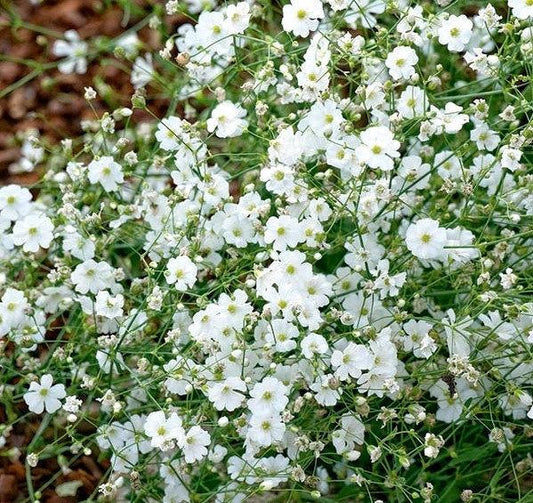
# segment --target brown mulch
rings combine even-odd
[[[102,478],[109,466],[109,461],[104,459],[100,461],[96,458],[97,450],[91,456],[87,456],[82,453],[75,454],[63,453],[63,457],[68,460],[67,465],[60,466],[57,457],[51,457],[39,460],[38,465],[30,470],[33,491],[41,491],[40,502],[45,503],[72,503],[90,498],[96,490]],[[0,503],[14,503],[28,498],[29,494],[25,460],[26,448],[38,430],[42,416],[30,414],[27,420],[18,422],[12,426],[12,431],[8,437],[6,446],[0,452]],[[59,496],[56,491],[57,486],[74,481],[78,483],[75,497]],[[45,442],[52,442],[54,434],[53,427],[48,427],[41,435]],[[0,405],[0,424],[9,424],[6,410]],[[17,404],[13,412],[20,417],[27,411],[25,405]],[[86,433],[95,428],[87,424],[82,423],[79,427]],[[43,445],[39,444],[39,449],[43,449]]]
[[[9,165],[20,159],[20,144],[16,134],[32,128],[37,128],[46,144],[55,144],[63,138],[77,137],[80,133],[80,121],[84,119],[95,119],[94,113],[83,98],[84,87],[91,86],[96,89],[95,81],[101,81],[110,86],[113,92],[106,105],[99,98],[93,104],[99,114],[111,107],[130,106],[130,97],[133,92],[129,72],[124,69],[124,65],[129,66],[129,62],[116,60],[112,54],[105,54],[105,64],[93,59],[84,75],[62,75],[55,66],[39,73],[22,61],[34,61],[47,65],[59,61],[51,53],[55,32],[59,36],[69,29],[77,30],[81,39],[93,39],[97,36],[116,37],[153,12],[154,4],[163,5],[156,0],[131,0],[135,5],[144,9],[143,15],[125,14],[115,1],[111,7],[103,9],[106,2],[98,0],[47,0],[40,5],[33,5],[30,0],[0,1],[0,184],[11,183],[32,183],[36,181],[43,168],[36,173],[20,175],[8,174]],[[144,26],[137,35],[148,47],[161,48],[161,43],[156,32]],[[165,116],[166,102],[156,101],[149,104],[159,116]],[[184,19],[173,17],[166,19],[167,30],[174,30]],[[149,115],[136,111],[136,120],[152,120]],[[26,23],[22,25],[15,21],[9,10]],[[6,96],[1,96],[9,87],[10,91]],[[31,27],[44,28],[44,32]]]

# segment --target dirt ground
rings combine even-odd
[[[156,8],[163,9],[164,2],[156,0],[136,0],[128,2],[136,7],[127,13],[119,5],[124,3],[117,0],[45,0],[39,5],[36,0],[0,0],[0,182],[33,183],[42,172],[43,166],[33,174],[15,175],[9,173],[9,166],[20,158],[20,133],[36,127],[46,144],[54,144],[62,139],[79,136],[81,120],[94,118],[94,114],[83,97],[85,87],[105,84],[111,88],[105,104],[99,98],[93,104],[98,114],[111,107],[129,106],[133,90],[127,65],[108,54],[90,59],[87,73],[83,75],[62,75],[57,68],[58,58],[54,57],[51,50],[53,44],[66,30],[73,29],[79,33],[81,39],[92,39],[103,36],[113,38],[122,34],[128,29],[141,23],[145,26],[137,33],[147,47],[160,48],[158,33],[148,27],[148,18]],[[183,20],[176,16],[165,18],[168,30],[174,30]],[[156,102],[151,107],[164,116],[165,103]],[[142,112],[136,111],[136,120],[150,120],[149,116],[142,116]]]

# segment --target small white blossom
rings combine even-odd
[[[24,400],[28,406],[29,410],[37,414],[41,414],[45,410],[49,413],[53,413],[61,408],[61,401],[66,395],[64,384],[57,384],[53,385],[53,378],[51,374],[46,374],[41,377],[40,383],[35,381],[30,384],[29,389],[24,395]]]
[[[121,165],[115,162],[111,156],[104,156],[99,159],[91,161],[88,166],[88,178],[91,184],[100,183],[105,190],[109,192],[118,190],[118,186],[124,182],[124,178]]]
[[[171,258],[168,262],[165,276],[167,283],[175,285],[176,289],[180,291],[184,291],[193,286],[197,278],[197,272],[198,270],[195,264],[186,256],[182,256],[175,258]]]
[[[437,259],[442,256],[446,242],[446,231],[440,227],[437,221],[427,218],[418,220],[416,223],[411,224],[407,230],[405,239],[408,249],[417,257],[423,259]]]

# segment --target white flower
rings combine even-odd
[[[478,72],[479,76],[496,76],[500,65],[500,61],[497,55],[492,54],[488,55],[484,53],[482,48],[475,47],[464,54],[464,59],[474,71]]]
[[[511,268],[507,268],[504,273],[499,273],[500,279],[500,285],[501,283],[503,289],[506,290],[510,290],[513,286],[518,280],[518,277],[513,273],[513,269]]]
[[[440,228],[438,222],[429,218],[425,218],[411,224],[407,230],[405,239],[408,249],[417,257],[423,259],[437,259],[442,257],[447,238],[445,229]]]
[[[0,311],[1,315],[0,326],[5,324],[7,328],[15,327],[24,321],[26,312],[30,307],[30,306],[23,292],[13,288],[7,288],[1,298]]]
[[[434,165],[437,169],[438,174],[444,179],[448,178],[454,180],[459,179],[462,172],[462,168],[460,159],[456,156],[449,150],[444,150],[436,154],[434,161]]]
[[[504,146],[501,150],[501,165],[505,168],[512,172],[516,170],[521,167],[520,160],[522,156],[522,151],[518,149],[509,147],[510,146]]]
[[[29,410],[37,414],[41,414],[46,408],[46,412],[53,413],[61,408],[61,401],[66,395],[65,388],[63,384],[52,385],[53,381],[52,375],[46,374],[42,376],[40,383],[34,382],[36,381],[30,383],[29,389],[24,395],[24,400],[28,406]]]
[[[63,237],[63,248],[65,252],[70,252],[75,257],[81,260],[88,260],[93,258],[95,253],[95,243],[90,239],[83,237],[72,228],[68,228]]]
[[[305,358],[311,359],[315,355],[321,355],[327,352],[328,346],[326,339],[322,335],[314,333],[309,333],[301,342],[301,347],[302,353]]]
[[[152,59],[152,55],[148,52],[144,57],[139,56],[135,60],[132,67],[131,78],[131,82],[134,88],[137,89],[145,86],[152,80],[154,71],[153,66]]]
[[[183,137],[183,121],[179,118],[175,116],[171,116],[159,122],[155,137],[159,142],[162,149],[168,151],[175,151],[179,149],[184,140]]]
[[[315,61],[305,61],[302,65],[300,70],[296,75],[299,86],[307,91],[312,93],[317,96],[328,89],[330,83],[329,70],[326,66],[317,64]]]
[[[230,376],[225,381],[210,383],[208,386],[208,397],[218,411],[225,410],[232,411],[241,406],[244,399],[245,398],[243,394],[247,390],[246,385],[240,377],[234,376]]]
[[[504,426],[503,428],[493,428],[488,436],[490,442],[496,443],[499,452],[502,453],[509,449],[512,449],[513,445],[511,441],[515,436],[512,430],[508,427]]]
[[[299,334],[298,328],[293,324],[283,319],[276,319],[271,321],[271,327],[266,337],[266,341],[274,346],[275,350],[279,352],[286,352],[295,349],[297,346],[295,339]]]
[[[119,371],[125,368],[124,360],[120,352],[115,352],[113,354],[108,350],[98,350],[96,353],[96,359],[101,369],[106,373],[110,373]]]
[[[277,162],[289,167],[294,165],[302,155],[304,149],[302,143],[302,133],[298,130],[295,134],[293,127],[287,127],[279,131],[277,138],[270,141],[270,145],[268,149],[269,158],[272,163]]]
[[[406,156],[402,157],[398,171],[398,176],[394,181],[402,187],[408,187],[414,190],[426,189],[430,182],[430,176],[428,176],[431,169],[430,165],[426,163],[422,163],[422,159],[418,156],[412,155],[414,156]]]
[[[327,99],[323,101],[318,101],[313,104],[304,118],[299,122],[298,127],[302,132],[308,128],[310,128],[321,141],[325,140],[325,136],[333,138],[338,137],[341,124],[345,121],[340,110],[335,102],[331,99]]]
[[[433,121],[439,132],[445,131],[448,134],[454,134],[461,130],[464,124],[468,123],[468,115],[460,113],[463,110],[462,107],[451,102],[447,102],[445,106],[444,110],[436,110],[436,116]]]
[[[422,116],[426,112],[429,107],[429,103],[425,92],[421,88],[413,86],[407,86],[400,96],[400,97],[396,104],[397,110],[400,116],[407,119]]]
[[[23,144],[21,148],[21,153],[24,158],[33,165],[38,163],[42,161],[44,156],[44,149],[39,145],[38,140],[38,132],[34,130],[28,131],[29,136],[25,139]]]
[[[14,221],[27,215],[31,209],[32,193],[27,189],[14,184],[12,184],[0,188],[0,217],[13,221]]]
[[[338,454],[344,454],[354,450],[355,445],[363,445],[364,441],[365,428],[363,423],[354,415],[346,414],[341,417],[340,426],[342,427],[336,430],[332,434],[332,442]]]
[[[397,46],[389,53],[386,59],[385,64],[389,70],[391,77],[395,80],[408,79],[415,74],[415,69],[414,67],[417,63],[419,59],[416,53],[412,48],[404,46]]]
[[[114,297],[110,295],[108,291],[103,290],[99,292],[96,297],[95,307],[95,311],[98,316],[102,316],[111,319],[123,316],[123,313],[124,298],[122,294],[118,294]]]
[[[78,33],[74,30],[68,30],[63,34],[66,40],[56,40],[52,48],[53,55],[60,57],[65,57],[66,59],[60,62],[58,66],[59,71],[66,74],[75,73],[82,74],[86,73],[87,67],[87,60],[86,58],[88,50],[87,43],[80,40]]]
[[[424,449],[424,453],[427,457],[432,458],[437,458],[440,448],[444,445],[444,440],[441,435],[437,436],[431,433],[425,433]]]
[[[350,9],[347,11],[345,19],[348,24],[354,28],[356,28],[359,23],[365,28],[371,28],[377,25],[377,21],[375,15],[384,13],[386,6],[386,2],[383,0],[350,0],[347,2]]]
[[[301,227],[298,221],[292,217],[287,215],[283,215],[279,217],[270,217],[267,222],[264,236],[265,242],[272,245],[275,250],[286,250],[287,247],[294,248],[306,238],[303,235]]]
[[[257,411],[269,410],[272,411],[282,411],[288,403],[287,394],[289,390],[283,383],[276,378],[272,377],[267,377],[255,385],[250,392],[251,397],[248,401],[247,405],[252,412]]]
[[[362,170],[362,165],[355,154],[355,149],[360,143],[359,139],[353,135],[343,137],[337,144],[337,141],[329,143],[326,150],[326,162],[331,166],[338,167],[341,171],[341,175],[344,179],[359,175]]]
[[[508,0],[508,4],[512,11],[513,16],[519,19],[523,20],[533,18],[533,2],[530,0]]]
[[[236,213],[224,219],[222,226],[223,232],[223,236],[226,242],[238,248],[244,248],[251,242],[255,240],[254,235],[255,235],[252,221],[246,216]]]
[[[448,349],[450,355],[456,355],[468,357],[471,351],[470,334],[466,329],[473,323],[473,320],[468,316],[459,320],[456,319],[456,315],[452,308],[445,312],[447,313],[447,317],[443,318],[443,325],[445,330]]]
[[[176,413],[172,413],[167,419],[163,411],[157,411],[149,414],[146,419],[144,426],[144,432],[150,439],[150,446],[164,450],[168,450],[174,447],[176,442],[182,444],[185,434],[180,417]]]
[[[115,162],[111,156],[104,156],[99,159],[91,161],[88,166],[88,178],[91,184],[100,183],[105,190],[109,192],[118,190],[118,184],[122,184],[124,180],[122,168],[117,162]]]
[[[459,263],[464,263],[476,258],[481,254],[473,244],[475,238],[472,232],[461,227],[457,227],[452,229],[446,229],[447,242],[445,251],[447,256],[447,260],[455,261]]]
[[[261,411],[252,415],[249,422],[249,428],[247,435],[253,442],[262,446],[268,446],[281,441],[284,435],[286,428],[281,419],[279,413],[268,411]]]
[[[233,50],[231,33],[227,29],[231,26],[227,22],[224,15],[221,12],[213,11],[214,12],[204,11],[200,15],[195,29],[198,43],[201,46],[222,56],[230,54]]]
[[[433,339],[429,335],[432,325],[424,321],[409,320],[403,327],[403,328],[407,335],[402,341],[405,351],[413,351],[414,357],[427,359],[437,350],[437,346]]]
[[[472,35],[473,22],[464,15],[459,16],[451,15],[447,20],[443,21],[438,31],[438,37],[439,43],[447,46],[448,50],[455,52],[460,52],[464,50],[466,45],[470,40]]]
[[[342,350],[344,351],[335,350],[331,357],[331,365],[335,372],[335,376],[342,380],[346,380],[349,376],[355,378],[361,377],[362,370],[365,370],[371,368],[373,361],[371,354],[365,346],[351,342]]]
[[[361,133],[361,140],[362,144],[356,148],[356,153],[363,162],[373,169],[380,169],[384,171],[389,171],[393,169],[394,165],[393,159],[400,156],[398,151],[400,147],[400,142],[394,139],[393,133],[387,127],[381,126],[375,126],[367,129]]]
[[[213,447],[213,448],[210,453],[209,452],[208,459],[213,463],[220,463],[228,453],[228,449],[218,444]]]
[[[492,151],[496,149],[500,142],[500,138],[498,134],[493,131],[484,123],[480,123],[472,130],[470,134],[471,140],[476,142],[478,149]]]
[[[113,269],[105,262],[100,262],[98,263],[91,259],[89,259],[77,266],[71,274],[71,281],[74,283],[76,291],[82,294],[85,294],[90,291],[91,293],[96,294],[101,290],[103,290],[114,284],[112,277],[113,273]]]
[[[463,377],[455,378],[456,386],[455,393],[451,395],[449,387],[441,378],[429,389],[430,394],[436,398],[439,406],[436,415],[437,420],[449,423],[455,422],[461,417],[466,401],[471,398],[477,397],[478,395]]]
[[[198,270],[195,264],[191,260],[191,259],[185,256],[181,256],[176,258],[172,258],[168,261],[167,268],[165,272],[165,277],[168,284],[174,284],[178,291],[184,291],[192,287],[196,281],[196,277]]]
[[[370,109],[379,109],[383,104],[385,98],[384,85],[380,82],[373,82],[364,88],[363,94],[365,106]]]
[[[213,110],[210,117],[207,121],[207,129],[210,133],[214,132],[220,138],[224,138],[240,136],[249,123],[244,118],[246,115],[246,110],[240,106],[236,105],[229,101],[224,101],[216,106]]]
[[[134,57],[137,53],[139,48],[142,44],[136,32],[126,32],[125,34],[119,37],[116,41],[116,47],[119,47],[124,50],[124,54],[129,58]]]
[[[36,186],[0,185],[0,347],[17,411],[74,426],[89,413],[98,430],[87,433],[110,460],[107,478],[97,490],[112,502],[132,487],[149,500],[177,503],[208,498],[215,503],[243,503],[256,493],[311,484],[313,499],[338,499],[342,485],[357,484],[364,491],[366,473],[390,454],[389,435],[397,427],[396,459],[405,470],[438,463],[453,436],[460,460],[462,429],[491,409],[498,423],[490,436],[489,454],[514,446],[517,456],[528,444],[518,422],[533,417],[529,347],[533,342],[533,304],[527,296],[527,217],[533,210],[528,169],[531,155],[527,105],[517,87],[510,94],[499,78],[532,58],[533,36],[528,0],[477,3],[478,11],[443,0],[422,3],[403,0],[281,0],[270,12],[265,1],[164,0],[163,7],[179,26],[162,38],[160,51],[142,43],[133,31],[107,44],[129,59],[132,83],[139,88],[154,78],[171,79],[155,98],[170,105],[160,120],[148,122],[120,106],[83,124],[84,137],[65,140],[48,154],[35,129],[14,138],[26,162],[6,167],[12,174],[50,164],[50,173]],[[74,65],[96,57],[92,41],[87,56],[76,56],[68,37],[66,55],[55,63]],[[447,480],[437,475],[434,488],[423,481],[417,491],[422,501],[440,493]],[[369,499],[394,498],[395,488],[381,485],[365,491]],[[55,436],[58,452],[70,448],[70,436]],[[0,446],[9,447],[9,428],[0,434]],[[161,20],[152,16],[149,28],[155,31]],[[89,439],[79,430],[78,439],[84,447]],[[85,88],[88,100],[101,93]],[[431,421],[454,423],[427,428]]]
[[[248,3],[243,1],[235,5],[228,5],[225,12],[226,18],[226,22],[225,22],[228,33],[235,34],[243,33],[249,25],[250,19],[250,7]]]
[[[307,37],[311,31],[316,31],[320,19],[324,17],[323,6],[321,0],[291,0],[291,3],[283,7],[283,13],[282,24],[284,31],[291,32],[296,36]]]
[[[490,30],[497,28],[502,17],[498,15],[493,5],[489,3],[486,7],[480,9],[478,13],[479,17],[487,27]]]
[[[222,316],[225,322],[235,329],[239,331],[242,327],[245,317],[252,312],[252,306],[247,301],[248,299],[246,294],[243,290],[237,289],[230,296],[224,293],[221,294],[219,298],[218,305]]]
[[[13,228],[13,234],[12,239],[14,244],[22,247],[24,252],[37,252],[41,246],[43,248],[48,248],[53,239],[54,226],[52,222],[48,217],[40,215],[28,215],[22,220],[16,222]]]
[[[74,395],[72,396],[67,396],[66,399],[65,403],[63,406],[63,410],[74,414],[78,413],[83,403],[83,401],[79,399]]]
[[[315,381],[310,387],[311,390],[315,392],[315,399],[320,405],[327,406],[334,406],[340,398],[342,391],[340,387],[331,386],[331,382],[335,379],[333,375],[329,374],[318,375]]]
[[[480,314],[479,317],[484,326],[488,327],[491,331],[493,330],[501,339],[505,340],[509,340],[516,336],[517,334],[515,327],[511,323],[503,321],[499,312],[497,311],[490,311],[486,314]]]
[[[182,449],[187,463],[193,463],[200,460],[206,456],[208,452],[206,447],[210,444],[211,440],[209,433],[204,430],[199,426],[193,426],[184,436],[180,438],[178,444]]]

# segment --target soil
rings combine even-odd
[[[110,105],[116,107],[131,106],[130,99],[133,92],[127,67],[131,65],[108,54],[103,57],[90,60],[87,73],[68,75],[60,73],[57,68],[58,59],[52,55],[52,43],[67,30],[73,29],[77,31],[81,39],[93,39],[98,36],[117,37],[150,15],[156,6],[161,9],[165,3],[157,0],[128,0],[133,7],[127,14],[120,6],[121,2],[114,0],[47,0],[38,5],[36,0],[0,0],[0,184],[13,183],[31,184],[37,181],[45,168],[41,166],[32,174],[15,175],[9,172],[9,166],[20,158],[20,133],[32,128],[38,129],[41,138],[47,144],[55,144],[65,138],[77,137],[81,133],[80,122],[84,119],[94,119],[95,115],[83,97],[85,87],[90,86],[96,88],[96,82],[100,81],[110,86],[112,93],[106,105],[100,98],[92,102],[98,114],[109,110]],[[147,48],[157,49],[161,47],[158,33],[145,24],[137,34]],[[183,16],[166,16],[165,27],[168,31],[175,30],[183,21]],[[165,116],[166,102],[156,101],[150,103],[151,109],[161,116]],[[153,120],[150,116],[136,110],[136,121]]]

